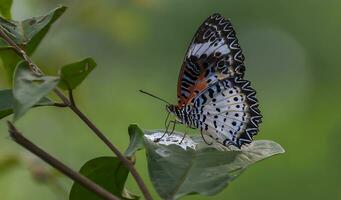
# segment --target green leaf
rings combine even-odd
[[[13,112],[15,101],[13,95],[13,93],[11,89],[6,89],[4,90],[0,90],[0,119],[1,119],[13,113],[14,111]],[[54,103],[53,101],[46,97],[44,97],[33,107],[42,106],[46,106],[53,105]]]
[[[144,140],[143,136],[144,134],[143,132],[137,125],[133,124],[128,127],[128,132],[130,137],[130,141],[129,145],[124,154],[125,154],[126,157],[132,157],[135,153],[137,151],[144,148]]]
[[[11,19],[11,12],[12,2],[13,4],[12,0],[0,0],[0,15],[1,15],[6,18],[9,19]]]
[[[84,60],[66,65],[61,68],[60,74],[61,80],[58,86],[66,90],[71,89],[71,90],[76,88],[88,75],[96,66],[96,65],[95,61],[91,58],[86,58]]]
[[[66,9],[66,6],[60,6],[45,15],[36,17],[32,17],[22,21],[8,20],[4,19],[0,17],[0,24],[9,37],[11,37],[18,45],[26,47],[27,54],[32,54],[37,45],[43,38],[49,29],[52,23],[53,23],[63,14]],[[7,48],[10,46],[2,39],[0,39],[0,48]]]
[[[139,199],[135,196],[128,196],[132,193],[127,192],[124,187],[127,177],[129,173],[128,169],[115,157],[101,157],[90,160],[81,167],[80,172],[82,174],[93,181],[113,194],[118,197],[125,199]],[[101,200],[100,197],[84,188],[78,183],[74,183],[71,189],[69,197],[70,200]]]
[[[13,94],[15,100],[14,103],[14,120],[17,120],[19,118],[33,106],[39,102],[52,90],[57,86],[59,79],[58,77],[48,76],[39,76],[33,73],[29,68],[27,62],[24,61],[19,63],[17,67],[14,75],[14,79]]]
[[[51,11],[47,14],[42,16],[34,17],[21,21],[7,20],[0,17],[0,27],[2,27],[5,32],[10,37],[20,46],[26,51],[28,55],[31,55],[40,43],[50,28],[53,23],[63,14],[66,9],[66,6],[60,6],[55,9]],[[4,67],[6,69],[9,79],[11,79],[14,69],[17,63],[20,59],[13,51],[7,43],[7,42],[0,38],[0,57],[3,61]]]
[[[156,143],[153,141],[164,133],[158,132],[147,132],[145,136],[145,145],[148,162],[148,171],[153,184],[156,190],[161,197],[168,200],[178,199],[183,196],[191,194],[213,195],[223,190],[229,183],[235,179],[248,167],[256,162],[280,153],[284,153],[283,148],[278,144],[272,141],[263,140],[253,141],[249,146],[244,147],[240,150],[232,147],[229,149],[219,145],[214,147],[206,145],[200,136],[196,136],[191,138],[187,137],[179,144],[184,134],[174,133],[172,136],[163,138],[160,142]]]
[[[11,50],[9,49],[3,49],[5,50],[0,49],[0,59],[2,59],[2,66],[4,67],[7,77],[8,81],[10,82],[12,81],[13,73],[14,69],[17,64],[21,59],[18,55]]]
[[[0,93],[0,119],[5,117],[13,113],[14,101],[13,95],[12,94],[12,90],[8,89],[6,90],[1,90]]]

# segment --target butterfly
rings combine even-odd
[[[166,110],[177,118],[174,122],[173,130],[176,123],[184,124],[191,128],[198,129],[206,142],[204,135],[225,146],[233,145],[239,148],[245,144],[251,143],[253,138],[259,131],[259,125],[261,122],[262,116],[258,107],[258,101],[255,96],[256,92],[251,86],[249,81],[243,79],[245,70],[244,61],[244,56],[239,44],[234,30],[230,21],[219,14],[213,14],[206,19],[199,28],[194,36],[185,56],[179,75],[177,91],[178,105],[166,105]]]

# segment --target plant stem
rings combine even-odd
[[[70,106],[75,107],[76,107],[75,101],[74,100],[73,93],[72,89],[68,89],[69,98],[70,102]]]
[[[67,107],[69,106],[63,103],[54,103],[53,106],[58,107]]]
[[[39,157],[40,158],[55,168],[68,177],[81,185],[90,191],[94,192],[95,193],[100,197],[101,197],[106,200],[119,200],[119,198],[115,196],[86,177],[73,170],[40,148],[34,144],[29,140],[22,135],[11,122],[8,121],[9,132],[11,137],[15,142]]]
[[[72,103],[59,89],[55,88],[53,91],[63,102],[66,105],[76,114],[77,114],[80,119],[103,141],[113,152],[118,158],[128,169],[131,173],[133,177],[138,185],[146,200],[152,200],[152,197],[144,182],[139,174],[135,168],[133,163],[124,156],[110,141],[84,114],[76,107],[73,101],[73,97],[71,95]],[[11,45],[16,53],[26,61],[28,62],[30,67],[32,71],[38,74],[42,75],[43,73],[33,62],[24,50],[17,45],[3,30],[0,24],[0,36],[5,39],[7,43]]]
[[[26,61],[29,63],[29,66],[31,70],[32,71],[38,75],[42,75],[43,74],[41,70],[35,65],[25,51],[18,46],[4,31],[5,30],[0,24],[0,34],[3,39],[10,45],[14,48],[15,52]]]

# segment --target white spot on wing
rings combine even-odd
[[[227,54],[231,51],[230,50],[226,44],[224,45],[223,45],[216,50],[216,52],[219,52],[223,54]]]
[[[212,46],[212,42],[205,42],[207,43],[203,43],[203,44],[199,50],[195,53],[195,56],[199,57],[206,52],[206,51],[210,46],[211,44]]]
[[[191,56],[196,56],[198,59],[201,55],[205,54],[209,56],[210,55],[216,52],[219,52],[224,55],[230,53],[230,49],[229,49],[228,45],[224,44],[224,40],[222,38],[217,44],[215,47],[214,43],[218,42],[216,41],[201,43],[193,43],[190,48],[187,55],[188,59]]]
[[[200,44],[194,43],[191,48],[192,49],[188,55],[189,58],[191,55],[197,55],[197,53],[196,53],[202,45],[200,42]]]

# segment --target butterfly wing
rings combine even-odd
[[[196,33],[190,45],[185,57],[179,74],[177,96],[178,94],[178,107],[180,108],[188,104],[192,104],[195,97],[209,87],[219,80],[231,77],[243,77],[245,67],[244,66],[244,57],[241,50],[234,30],[229,20],[226,19],[219,14],[213,14],[205,20]]]
[[[199,123],[201,131],[211,137],[218,142],[226,146],[230,144],[240,147],[244,144],[252,142],[252,137],[259,132],[258,125],[261,121],[262,117],[258,108],[258,102],[255,96],[256,92],[250,87],[250,82],[238,77],[233,77],[222,80],[213,85],[194,100],[194,107],[198,108],[198,112],[200,121]]]

